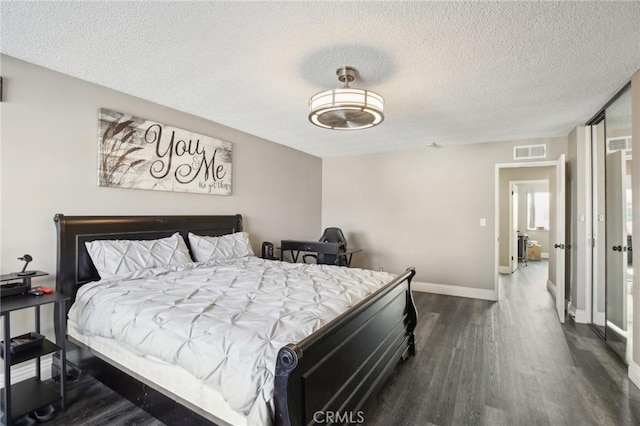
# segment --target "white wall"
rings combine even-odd
[[[0,254],[2,273],[8,273],[21,267],[18,256],[28,253],[35,257],[30,267],[50,272],[50,277],[34,280],[34,284],[53,286],[55,282],[56,238],[53,216],[56,212],[71,215],[98,215],[242,214],[256,255],[263,240],[277,241],[288,238],[316,239],[321,228],[321,188],[322,160],[318,158],[203,119],[2,55],[1,73],[4,78],[4,100],[0,105],[2,129],[0,187],[1,191]],[[233,195],[225,196],[97,187],[97,171],[98,111],[102,106],[232,142],[233,146]],[[12,314],[12,334],[33,330],[31,311]],[[49,321],[51,313],[43,310],[45,322]],[[53,327],[47,326],[43,332],[50,333]]]
[[[410,265],[416,267],[416,281],[477,289],[493,290],[494,284],[495,243],[494,202],[495,180],[495,163],[513,163],[513,145],[546,143],[548,147],[548,160],[555,160],[566,151],[566,137],[443,147],[439,149],[427,148],[417,150],[327,159],[323,160],[323,185],[322,226],[338,226],[344,230],[350,245],[363,248],[365,252],[354,255],[353,265],[377,269],[381,267],[392,272],[400,272]],[[486,218],[486,227],[480,227],[480,218]]]

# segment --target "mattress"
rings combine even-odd
[[[114,339],[97,336],[86,336],[80,333],[75,323],[69,320],[67,331],[69,337],[87,347],[100,358],[110,363],[133,377],[143,381],[159,391],[190,408],[190,409],[220,425],[244,426],[248,424],[245,416],[233,410],[223,398],[220,392],[195,377],[180,367],[163,361],[152,356],[145,356],[133,352]]]
[[[138,357],[172,365],[185,371],[200,385],[219,393],[232,413],[239,414],[229,423],[271,425],[274,417],[273,393],[276,356],[279,349],[287,344],[299,342],[347,310],[394,278],[392,274],[353,268],[343,268],[329,265],[299,264],[265,260],[251,256],[237,259],[139,271],[117,278],[86,284],[79,290],[69,314],[70,326],[80,342],[107,339]],[[188,395],[184,398],[193,403]]]

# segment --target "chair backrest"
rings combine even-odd
[[[340,243],[344,249],[348,248],[347,247],[347,241],[341,229],[334,227],[330,227],[325,229],[323,234],[318,241],[323,242],[327,242]]]
[[[319,240],[320,242],[339,243],[341,251],[347,250],[347,241],[341,229],[336,227],[330,227],[325,229]],[[318,264],[328,264],[342,266],[346,266],[346,261],[345,256],[337,256],[329,254],[318,253],[316,260]]]

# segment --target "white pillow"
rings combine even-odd
[[[193,262],[191,258],[187,247],[182,237],[178,232],[169,237],[153,240],[97,240],[84,243],[101,278],[106,279],[149,268],[181,265]]]
[[[190,246],[196,262],[205,262],[211,260],[226,260],[250,256],[254,256],[250,243],[248,233],[244,232],[236,232],[236,233],[224,235],[219,237],[201,236],[190,233],[188,235]]]

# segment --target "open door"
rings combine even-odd
[[[554,238],[555,242],[554,246],[555,250],[555,263],[556,267],[555,274],[555,295],[557,312],[561,323],[565,323],[565,310],[566,306],[565,297],[565,222],[565,205],[566,201],[565,190],[566,181],[565,166],[565,155],[562,154],[556,164],[556,209],[555,232]]]
[[[518,258],[518,231],[519,227],[518,220],[518,186],[512,183],[511,186],[510,211],[511,233],[510,237],[511,257],[511,272],[513,273],[519,267]]]

